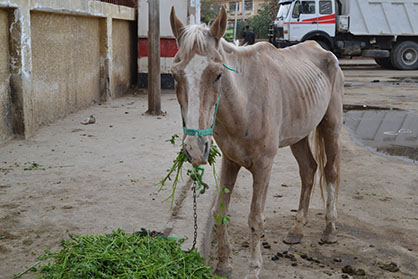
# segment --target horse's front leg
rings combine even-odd
[[[253,176],[253,194],[248,222],[250,230],[250,248],[249,273],[246,279],[257,279],[262,266],[263,262],[260,244],[260,239],[264,232],[264,215],[263,215],[268,185],[270,178],[273,159],[265,159],[264,161],[256,164],[254,168],[250,170]]]
[[[216,235],[218,243],[218,263],[215,272],[217,275],[224,276],[232,274],[232,268],[230,262],[231,251],[230,244],[228,238],[227,229],[226,224],[217,224],[217,216],[226,215],[232,193],[240,167],[239,165],[227,159],[224,154],[222,157],[222,167],[221,174],[220,187],[226,187],[230,192],[222,194],[223,190],[218,194],[217,201],[212,211],[215,222],[215,227]],[[224,206],[224,209],[222,209],[221,202]]]

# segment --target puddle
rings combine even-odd
[[[408,161],[413,162],[418,164],[418,114],[394,108],[360,105],[344,105],[344,124],[348,129],[356,142],[366,147],[373,152],[394,157]]]
[[[391,77],[391,79],[396,81],[408,83],[418,83],[418,77]]]
[[[367,81],[360,81],[347,79],[346,78],[344,87],[356,88],[363,87],[377,87],[388,86],[408,88],[414,89],[418,88],[418,77],[386,77],[388,78],[378,79],[371,79]]]

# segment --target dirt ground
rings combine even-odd
[[[181,134],[181,119],[178,105],[174,94],[163,94],[162,100],[167,116],[153,117],[145,115],[147,100],[145,95],[138,94],[118,99],[77,112],[39,130],[36,136],[28,140],[15,140],[0,146],[0,278],[9,278],[35,263],[46,247],[57,249],[62,238],[68,238],[67,230],[73,233],[104,233],[120,227],[131,233],[143,227],[164,231],[170,221],[170,204],[160,202],[168,196],[169,190],[156,194],[155,182],[159,181],[173,160],[178,149],[165,141],[174,133]],[[293,209],[297,208],[300,187],[296,162],[288,148],[279,150],[273,170],[266,209],[265,241],[272,247],[263,251],[265,265],[260,278],[341,278],[341,268],[346,265],[365,270],[366,275],[360,278],[418,278],[418,165],[373,154],[352,141],[346,129],[342,131],[342,181],[338,202],[339,218],[338,222],[339,242],[334,245],[318,245],[324,222],[323,205],[317,188],[311,203],[310,222],[305,229],[305,237],[300,245],[284,245],[282,239],[293,223]],[[344,66],[346,81],[345,104],[365,104],[393,106],[418,112],[417,72],[386,71],[374,66]],[[240,174],[231,203],[229,232],[233,249],[234,279],[243,279],[247,270],[248,240],[247,218],[251,197],[251,176],[244,169]],[[284,257],[276,261],[270,260],[274,253],[286,251],[295,254],[296,263]],[[401,270],[394,273],[382,270],[377,264],[395,262]],[[79,123],[91,113],[97,118],[97,124],[84,126]],[[299,256],[304,253],[312,257],[312,261],[304,260]],[[21,278],[34,278],[29,273]],[[212,265],[215,252],[213,248],[211,259]]]
[[[0,279],[9,278],[35,263],[47,246],[53,251],[59,248],[60,240],[69,238],[67,232],[86,234],[99,233],[107,233],[120,227],[131,234],[143,227],[153,230],[165,231],[171,215],[170,202],[161,203],[170,194],[167,189],[157,194],[155,183],[162,179],[179,149],[166,142],[174,133],[181,133],[181,120],[179,107],[174,94],[166,94],[162,96],[163,110],[168,112],[166,116],[156,117],[144,115],[147,108],[147,96],[139,94],[113,100],[102,105],[96,104],[85,110],[77,112],[40,129],[35,137],[28,140],[15,140],[0,146]],[[88,125],[79,124],[89,115],[95,115],[96,124]],[[26,275],[22,278],[35,278]]]
[[[276,157],[271,179],[265,211],[265,235],[263,241],[269,244],[263,251],[264,268],[260,274],[260,279],[275,278],[363,278],[418,278],[418,165],[371,153],[365,148],[354,143],[345,127],[342,134],[342,182],[340,186],[338,206],[339,219],[337,223],[339,239],[337,244],[320,246],[319,241],[325,224],[323,205],[319,189],[315,190],[311,203],[310,220],[304,231],[305,237],[299,245],[286,245],[282,241],[293,222],[298,203],[300,188],[297,164],[291,153],[289,148],[280,149]],[[346,79],[344,104],[362,104],[384,106],[392,106],[418,112],[418,72],[385,71],[374,65],[354,66],[342,64]],[[229,233],[233,251],[233,271],[232,279],[244,278],[248,269],[247,261],[249,253],[249,232],[247,221],[252,190],[250,172],[241,171],[231,199]],[[362,269],[366,272],[364,276],[350,275],[343,277],[342,268],[350,264],[355,270]],[[378,264],[396,263],[400,270],[396,272],[384,271]],[[295,255],[294,260],[282,257],[275,261],[271,259],[277,252]],[[212,244],[211,265],[215,265],[216,239]]]

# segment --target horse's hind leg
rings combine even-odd
[[[327,187],[327,191],[326,214],[325,218],[326,222],[326,226],[322,236],[321,241],[325,243],[333,243],[337,242],[337,235],[335,223],[336,223],[337,217],[336,203],[338,187],[339,157],[339,149],[338,134],[329,134],[324,133],[324,142],[326,154],[327,162],[325,166],[325,175]]]
[[[283,241],[288,244],[295,244],[300,242],[303,236],[303,232],[302,230],[303,226],[307,221],[308,215],[308,211],[310,200],[311,193],[313,185],[315,173],[317,168],[317,164],[313,156],[309,144],[308,136],[297,143],[291,146],[292,153],[296,159],[299,166],[299,171],[302,185],[299,203],[298,211],[296,215],[296,220],[295,224],[288,233]]]
[[[336,202],[338,194],[339,176],[339,166],[340,160],[339,155],[340,151],[339,142],[339,136],[342,124],[341,114],[342,116],[342,106],[335,106],[332,114],[330,108],[319,126],[320,135],[323,139],[326,158],[326,163],[324,171],[327,189],[326,214],[325,218],[326,222],[326,226],[320,241],[324,243],[333,243],[337,242],[337,234],[335,225],[337,218]]]
[[[222,167],[221,174],[220,187],[226,187],[229,191],[228,193],[218,194],[217,200],[212,212],[215,219],[215,228],[218,245],[218,263],[215,272],[218,275],[222,276],[231,275],[232,269],[230,262],[231,250],[227,232],[226,224],[218,224],[216,221],[218,216],[222,215],[226,215],[232,193],[240,167],[239,165],[229,160],[224,156],[222,156]],[[223,202],[224,208],[222,210],[221,200]]]

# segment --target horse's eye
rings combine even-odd
[[[217,77],[215,81],[216,82],[221,78],[222,74],[221,72]]]

